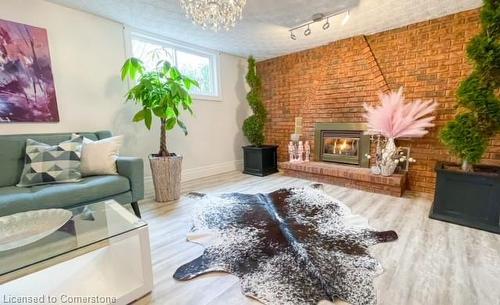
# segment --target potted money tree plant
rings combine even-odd
[[[130,79],[134,85],[129,90],[126,95],[127,101],[133,101],[142,108],[133,117],[133,122],[143,122],[149,131],[153,123],[153,118],[159,119],[160,127],[159,152],[149,155],[150,163],[155,191],[155,201],[164,202],[178,199],[180,195],[180,189],[182,157],[168,150],[166,132],[177,126],[183,130],[186,136],[188,132],[186,126],[180,119],[180,115],[183,110],[192,113],[192,98],[189,92],[192,87],[199,87],[198,82],[184,75],[167,61],[161,60],[156,64],[156,68],[148,71],[141,60],[131,57],[126,60],[121,71],[122,80]]]

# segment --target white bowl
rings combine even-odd
[[[72,213],[70,211],[62,209],[45,209],[41,210],[36,210],[0,217],[0,251],[5,251],[29,244],[39,240],[49,235],[57,230],[61,227],[72,217]]]

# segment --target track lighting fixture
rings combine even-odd
[[[330,17],[331,18],[345,13],[345,15],[341,22],[342,25],[345,25],[348,21],[350,17],[350,13],[349,10],[345,10],[327,15],[320,13],[315,14],[312,16],[312,20],[300,25],[290,29],[290,38],[293,40],[297,40],[297,36],[292,31],[298,30],[302,28],[307,27],[304,31],[304,36],[309,36],[312,32],[310,25],[325,20],[325,22],[322,26],[322,29],[325,30],[329,29],[331,25],[329,21]]]
[[[312,33],[311,32],[309,25],[308,25],[306,30],[304,31],[304,35],[307,36],[308,36]]]
[[[327,18],[325,23],[324,23],[322,27],[324,29],[322,30],[327,30],[330,26],[330,24],[328,18]]]

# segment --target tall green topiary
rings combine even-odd
[[[262,94],[261,79],[257,73],[255,60],[251,55],[248,59],[248,72],[245,79],[250,87],[250,90],[247,95],[247,100],[254,114],[245,120],[243,126],[243,130],[244,134],[251,143],[256,146],[261,146],[264,142],[265,138],[264,133],[264,129],[267,113],[262,100]]]
[[[453,121],[448,122],[441,132],[441,141],[455,154],[462,159],[462,168],[466,171],[472,171],[472,165],[480,161],[488,146],[489,139],[500,131],[500,103],[499,96],[500,74],[500,0],[484,0],[484,5],[481,10],[481,17],[482,29],[481,33],[472,39],[467,48],[467,55],[474,65],[474,70],[469,77],[462,82],[457,91],[457,100],[460,112]]]

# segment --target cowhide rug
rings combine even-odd
[[[188,280],[209,272],[225,272],[234,274],[240,278],[243,293],[267,305],[315,305],[322,300],[333,300],[338,298],[354,305],[363,304],[376,304],[376,296],[373,284],[373,278],[382,272],[381,264],[369,254],[368,247],[378,243],[397,240],[397,234],[393,231],[375,231],[369,228],[366,220],[358,216],[352,215],[348,207],[329,196],[320,189],[320,184],[312,187],[280,189],[268,194],[246,194],[234,193],[215,196],[196,193],[190,194],[199,200],[195,211],[193,228],[187,239],[200,243],[206,247],[202,255],[196,259],[178,268],[174,275],[177,280]]]

